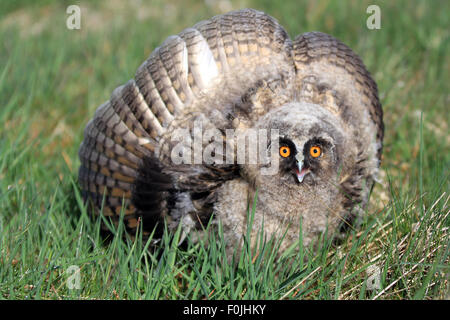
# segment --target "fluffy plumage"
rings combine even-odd
[[[171,229],[182,223],[185,234],[201,230],[210,220],[222,222],[229,245],[241,239],[245,231],[248,206],[258,189],[253,236],[263,223],[268,236],[288,228],[284,248],[298,239],[299,225],[302,220],[305,245],[326,229],[331,233],[352,222],[365,206],[378,171],[382,151],[383,129],[382,112],[376,85],[359,57],[348,47],[331,36],[318,32],[309,32],[298,36],[292,41],[274,18],[256,10],[246,9],[214,17],[167,39],[138,69],[134,78],[114,91],[109,101],[100,106],[86,127],[79,153],[81,161],[79,180],[85,198],[95,209],[117,221],[123,204],[125,208],[125,220],[128,230],[133,233],[141,217],[146,235],[158,224],[157,237],[165,219]],[[229,147],[237,144],[236,139],[225,134],[230,129],[245,133],[252,129],[278,129],[280,134],[279,144],[289,148],[289,157],[283,156],[269,144],[267,148],[273,160],[280,163],[275,175],[262,174],[263,163],[229,163],[219,161]],[[213,162],[173,163],[173,152],[193,159],[191,140],[195,142],[199,133],[194,124],[204,132],[218,132],[223,139],[214,151]],[[199,144],[206,149],[215,138],[203,138]]]

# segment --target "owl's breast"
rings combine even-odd
[[[268,240],[272,236],[285,236],[281,250],[285,249],[299,240],[300,230],[304,230],[302,236],[304,245],[308,245],[317,236],[328,229],[335,230],[342,221],[345,214],[338,188],[331,188],[325,184],[315,183],[299,185],[286,183],[276,176],[261,183],[255,188],[242,178],[227,182],[219,188],[217,202],[214,207],[216,217],[223,226],[225,238],[229,241],[239,241],[246,232],[249,220],[249,215],[253,214],[252,237],[252,242],[257,241],[259,231],[263,228]]]

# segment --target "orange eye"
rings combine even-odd
[[[289,156],[291,152],[290,148],[286,146],[281,146],[283,147],[280,147],[279,151],[281,156],[285,158]]]
[[[310,155],[314,158],[316,158],[320,156],[321,154],[321,148],[318,146],[312,146],[310,149]]]

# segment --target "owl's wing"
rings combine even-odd
[[[103,208],[103,214],[108,215],[117,223],[121,209],[125,208],[125,223],[132,233],[138,225],[138,219],[142,217],[147,230],[164,217],[177,221],[181,219],[180,214],[211,203],[214,189],[226,179],[233,179],[236,167],[230,166],[209,165],[181,166],[173,167],[156,154],[156,150],[164,146],[165,142],[161,140],[170,128],[176,126],[188,115],[209,102],[232,106],[248,89],[263,78],[275,78],[280,74],[293,73],[294,68],[291,55],[292,43],[284,29],[272,17],[251,8],[214,17],[167,39],[138,69],[134,78],[114,91],[109,101],[100,106],[84,131],[84,139],[79,151],[80,160],[79,179],[84,198],[98,211]],[[226,129],[227,121],[219,129]],[[220,120],[209,115],[216,123]]]
[[[382,144],[384,132],[383,113],[379,99],[377,86],[359,56],[353,52],[350,48],[332,36],[319,32],[309,32],[296,37],[293,43],[293,57],[296,70],[296,89],[299,99],[309,100],[327,107],[330,111],[339,115],[347,125],[351,126],[359,132],[364,132],[364,128],[375,126],[376,139],[370,139],[365,141],[377,141],[373,148],[373,156],[380,160],[382,149]],[[362,139],[368,139],[365,135]]]

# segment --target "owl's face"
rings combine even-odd
[[[279,153],[280,157],[279,164],[279,175],[281,179],[287,183],[306,183],[310,184],[314,183],[315,179],[325,176],[330,176],[333,172],[336,166],[336,157],[334,144],[318,135],[312,137],[306,141],[302,141],[298,144],[294,142],[296,140],[290,139],[288,136],[284,136],[279,139]]]
[[[271,150],[273,156],[278,158],[279,167],[277,178],[281,183],[296,186],[303,184],[315,185],[326,180],[330,182],[340,174],[340,154],[345,147],[345,140],[340,121],[335,115],[322,107],[314,104],[295,102],[283,106],[267,114],[257,126],[267,129],[277,129],[279,133],[279,143],[278,150]]]

